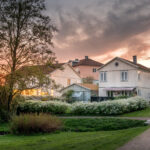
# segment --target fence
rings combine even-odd
[[[91,97],[91,102],[100,102],[110,100],[114,100],[114,97]]]

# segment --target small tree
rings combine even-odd
[[[45,4],[45,0],[0,0],[0,70],[2,71],[3,75],[7,76],[6,80],[6,84],[8,88],[8,94],[9,92],[8,101],[8,110],[10,110],[10,104],[13,98],[14,94],[13,92],[15,85],[21,81],[23,86],[22,87],[26,88],[25,84],[29,77],[33,76],[36,74],[30,69],[28,70],[29,72],[25,74],[22,71],[22,75],[18,70],[24,66],[35,65],[39,65],[46,64],[51,66],[55,60],[55,58],[50,48],[52,45],[53,47],[52,38],[55,31],[57,31],[56,27],[51,23],[51,19],[43,14],[46,9]],[[42,81],[42,77],[39,71],[35,77],[40,77],[40,82]],[[42,82],[38,83],[42,85]],[[17,84],[20,86],[22,85]],[[24,82],[23,80],[24,77]]]

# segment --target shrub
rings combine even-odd
[[[12,101],[11,104],[11,111],[15,113],[19,104],[25,102],[25,98],[19,94],[15,95],[15,96]]]
[[[70,105],[66,103],[62,102],[54,101],[45,101],[47,102],[39,101],[27,101],[25,102],[20,104],[17,109],[17,114],[24,113],[44,113],[59,114],[66,114],[68,109],[69,109],[69,107]]]
[[[66,102],[52,101],[48,101],[44,102],[40,101],[27,101],[23,103],[20,104],[17,109],[18,114],[21,113],[42,113],[60,114],[64,114],[69,113],[75,115],[117,115],[134,111],[144,109],[149,106],[147,101],[139,97],[133,97],[131,98],[118,100],[114,100],[102,102],[96,102],[92,103],[88,102],[87,103],[79,102],[71,104],[65,103]]]
[[[64,124],[64,126],[63,130],[67,131],[84,132],[95,131],[99,131],[106,130],[104,131],[114,130],[118,130],[130,128],[135,127],[146,126],[145,121],[139,120],[141,121],[137,120],[122,119],[110,118],[91,118],[93,119],[88,118],[84,119],[83,118],[81,119],[65,119],[63,120]]]
[[[25,115],[16,116],[12,119],[11,128],[12,133],[17,134],[25,134],[42,133],[48,133],[53,132],[57,130],[61,129],[62,125],[61,121],[57,118],[53,116],[51,116],[47,114],[38,114],[40,115],[34,114],[23,114]]]
[[[72,112],[70,113],[77,115],[117,115],[125,113],[134,111],[139,110],[146,109],[144,108],[148,107],[148,102],[145,100],[139,97],[133,97],[131,98],[119,100],[107,101],[103,102],[85,103],[79,102],[81,103],[76,103],[72,105]]]

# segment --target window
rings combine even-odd
[[[140,82],[141,78],[141,74],[142,73],[138,72],[138,79]]]
[[[54,96],[54,90],[52,88],[50,91],[50,96]]]
[[[140,95],[141,97],[141,90],[139,88],[137,92],[139,97]]]
[[[101,72],[100,75],[100,81],[102,82],[106,82],[107,80],[107,73],[105,72]]]
[[[121,74],[121,81],[128,81],[128,71],[122,71]]]
[[[98,70],[95,68],[93,68],[93,72],[96,72]]]
[[[71,79],[68,79],[67,82],[68,87],[71,83]]]

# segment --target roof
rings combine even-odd
[[[62,91],[74,85],[76,85],[89,90],[94,91],[98,91],[98,86],[93,84],[89,84],[79,83],[76,83],[72,84],[60,90]]]
[[[24,73],[27,72],[28,74],[28,69],[35,69],[37,72],[39,70],[43,72],[41,73],[48,74],[49,74],[57,70],[58,69],[62,69],[63,71],[63,66],[66,65],[68,65],[79,78],[81,78],[78,72],[76,72],[72,66],[67,63],[58,63],[60,64],[56,64],[52,66],[46,65],[41,65],[29,66],[25,66],[20,69],[20,71],[24,71]]]
[[[92,84],[80,83],[79,85],[83,87],[87,88],[93,91],[98,91],[98,86],[94,84]]]
[[[136,68],[150,72],[150,68],[147,67],[137,63],[136,65],[134,62],[127,60],[123,58],[117,57],[115,57],[115,58],[111,60],[107,63],[100,67],[98,70],[102,69],[104,67],[109,64],[113,61],[117,59],[123,62],[133,66],[133,67],[137,67]]]
[[[28,73],[28,69],[38,69],[44,73],[44,74],[48,74],[59,68],[60,70],[64,64],[65,63],[59,63],[61,64],[56,64],[52,66],[48,65],[38,65],[28,66],[24,66],[18,71],[27,71]]]
[[[106,91],[132,91],[136,88],[134,87],[109,87],[104,89]]]
[[[94,60],[93,60],[89,58],[85,59],[87,58],[80,60],[80,61],[73,66],[73,67],[80,66],[94,66],[101,67],[103,64]]]

